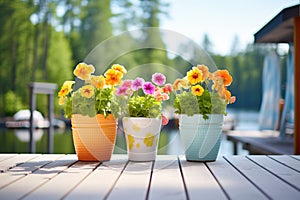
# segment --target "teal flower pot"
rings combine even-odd
[[[223,120],[223,115],[219,114],[211,114],[207,120],[203,119],[203,115],[198,114],[198,115],[189,116],[185,115],[180,115],[179,120],[179,129],[182,142],[184,147],[186,159],[189,161],[198,161],[202,162],[211,161],[215,161],[217,157],[219,150],[221,141]]]

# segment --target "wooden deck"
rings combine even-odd
[[[243,145],[243,149],[248,150],[250,155],[289,155],[294,154],[294,141],[293,137],[286,137],[285,139],[281,139],[278,131],[258,131],[253,130],[249,131],[231,131],[226,134],[226,138],[233,143],[233,151],[234,155],[239,155],[237,146],[239,142]]]
[[[96,162],[78,162],[76,155],[50,154],[43,155],[37,154],[0,154],[0,199],[93,199],[186,199],[258,199],[300,199],[300,156],[231,156],[219,158],[216,162],[202,163],[185,161],[185,156],[159,155],[155,162],[129,162],[126,155],[113,155],[111,161],[102,163]]]

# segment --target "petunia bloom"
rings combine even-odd
[[[106,71],[105,76],[106,77],[105,80],[107,85],[115,85],[119,83],[120,83],[121,79],[122,79],[123,75],[120,71],[112,69],[110,69]]]
[[[210,74],[208,67],[204,65],[197,65],[197,67],[202,73],[202,78],[205,79],[209,78]]]
[[[79,63],[76,67],[73,72],[75,76],[77,76],[79,79],[83,80],[87,80],[89,79],[91,74],[94,73],[95,69],[93,65],[88,65],[84,63]]]
[[[137,78],[133,81],[132,86],[133,91],[137,91],[138,90],[143,86],[144,82],[145,82],[143,78]]]
[[[150,82],[145,82],[143,85],[143,90],[145,94],[149,94],[150,95],[154,94],[155,90],[155,86]]]
[[[169,121],[169,119],[164,115],[162,115],[162,125],[167,125]]]
[[[123,75],[127,73],[127,71],[124,66],[123,66],[119,64],[115,64],[110,68],[116,70],[122,73]]]
[[[214,76],[214,78],[219,79],[221,79],[224,85],[225,86],[229,86],[232,82],[232,77],[227,70],[218,70],[213,74]]]
[[[82,97],[91,98],[94,94],[94,87],[90,85],[86,85],[84,86],[80,89],[80,93]]]
[[[118,96],[123,95],[127,95],[127,91],[129,88],[125,86],[121,86],[117,89],[116,93]]]
[[[105,79],[102,75],[100,76],[96,76],[92,75],[90,79],[91,85],[97,88],[98,89],[102,89],[104,87],[105,83]]]
[[[159,73],[156,73],[152,75],[152,82],[159,86],[163,86],[161,85],[165,84],[166,80],[166,78],[163,74]]]
[[[71,91],[72,93],[72,87],[75,82],[76,81],[65,81],[62,87],[61,88],[61,89],[58,94],[59,97],[64,97],[70,93]]]
[[[183,79],[176,79],[173,85],[174,90],[180,90],[182,88],[188,89],[189,88],[189,84],[187,80]]]
[[[187,74],[187,78],[189,82],[189,83],[193,85],[202,81],[203,81],[202,74],[202,73],[198,68],[194,67],[193,66],[192,70],[188,71]]]
[[[192,94],[196,95],[197,96],[202,96],[202,95],[204,91],[203,87],[199,85],[194,85],[196,86],[192,86],[191,91],[192,89]]]
[[[131,88],[132,86],[133,81],[131,80],[125,80],[122,82],[122,86],[127,88]]]
[[[164,93],[167,93],[168,94],[172,92],[172,85],[169,83],[167,84],[162,88]]]

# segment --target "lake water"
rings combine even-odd
[[[0,153],[29,153],[29,130],[23,129],[0,129]],[[184,153],[180,139],[179,132],[177,129],[171,131],[164,128],[162,128],[159,143],[159,150],[158,154],[184,154]],[[60,130],[56,128],[54,136],[54,144],[53,153],[75,153],[73,145],[71,130],[67,129]],[[228,111],[235,116],[237,120],[237,130],[257,130],[258,128],[257,124],[258,116],[258,111]],[[48,130],[37,129],[34,135],[36,143],[36,153],[47,153],[47,136]],[[232,143],[226,140],[225,134],[223,134],[223,138],[221,144],[219,156],[228,155],[232,155],[233,151]],[[119,131],[117,138],[116,146],[113,153],[126,153],[126,145],[124,135]],[[239,145],[239,154],[248,154],[248,152],[244,150]]]

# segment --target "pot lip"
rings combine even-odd
[[[186,114],[180,114],[178,115],[189,117],[199,116],[203,116],[203,114],[195,114],[191,116],[189,116]],[[212,116],[225,116],[222,114],[207,114],[205,115]]]
[[[145,120],[146,119],[157,120],[161,120],[161,118],[155,118],[141,117],[123,117],[123,119],[127,118],[134,119]]]

